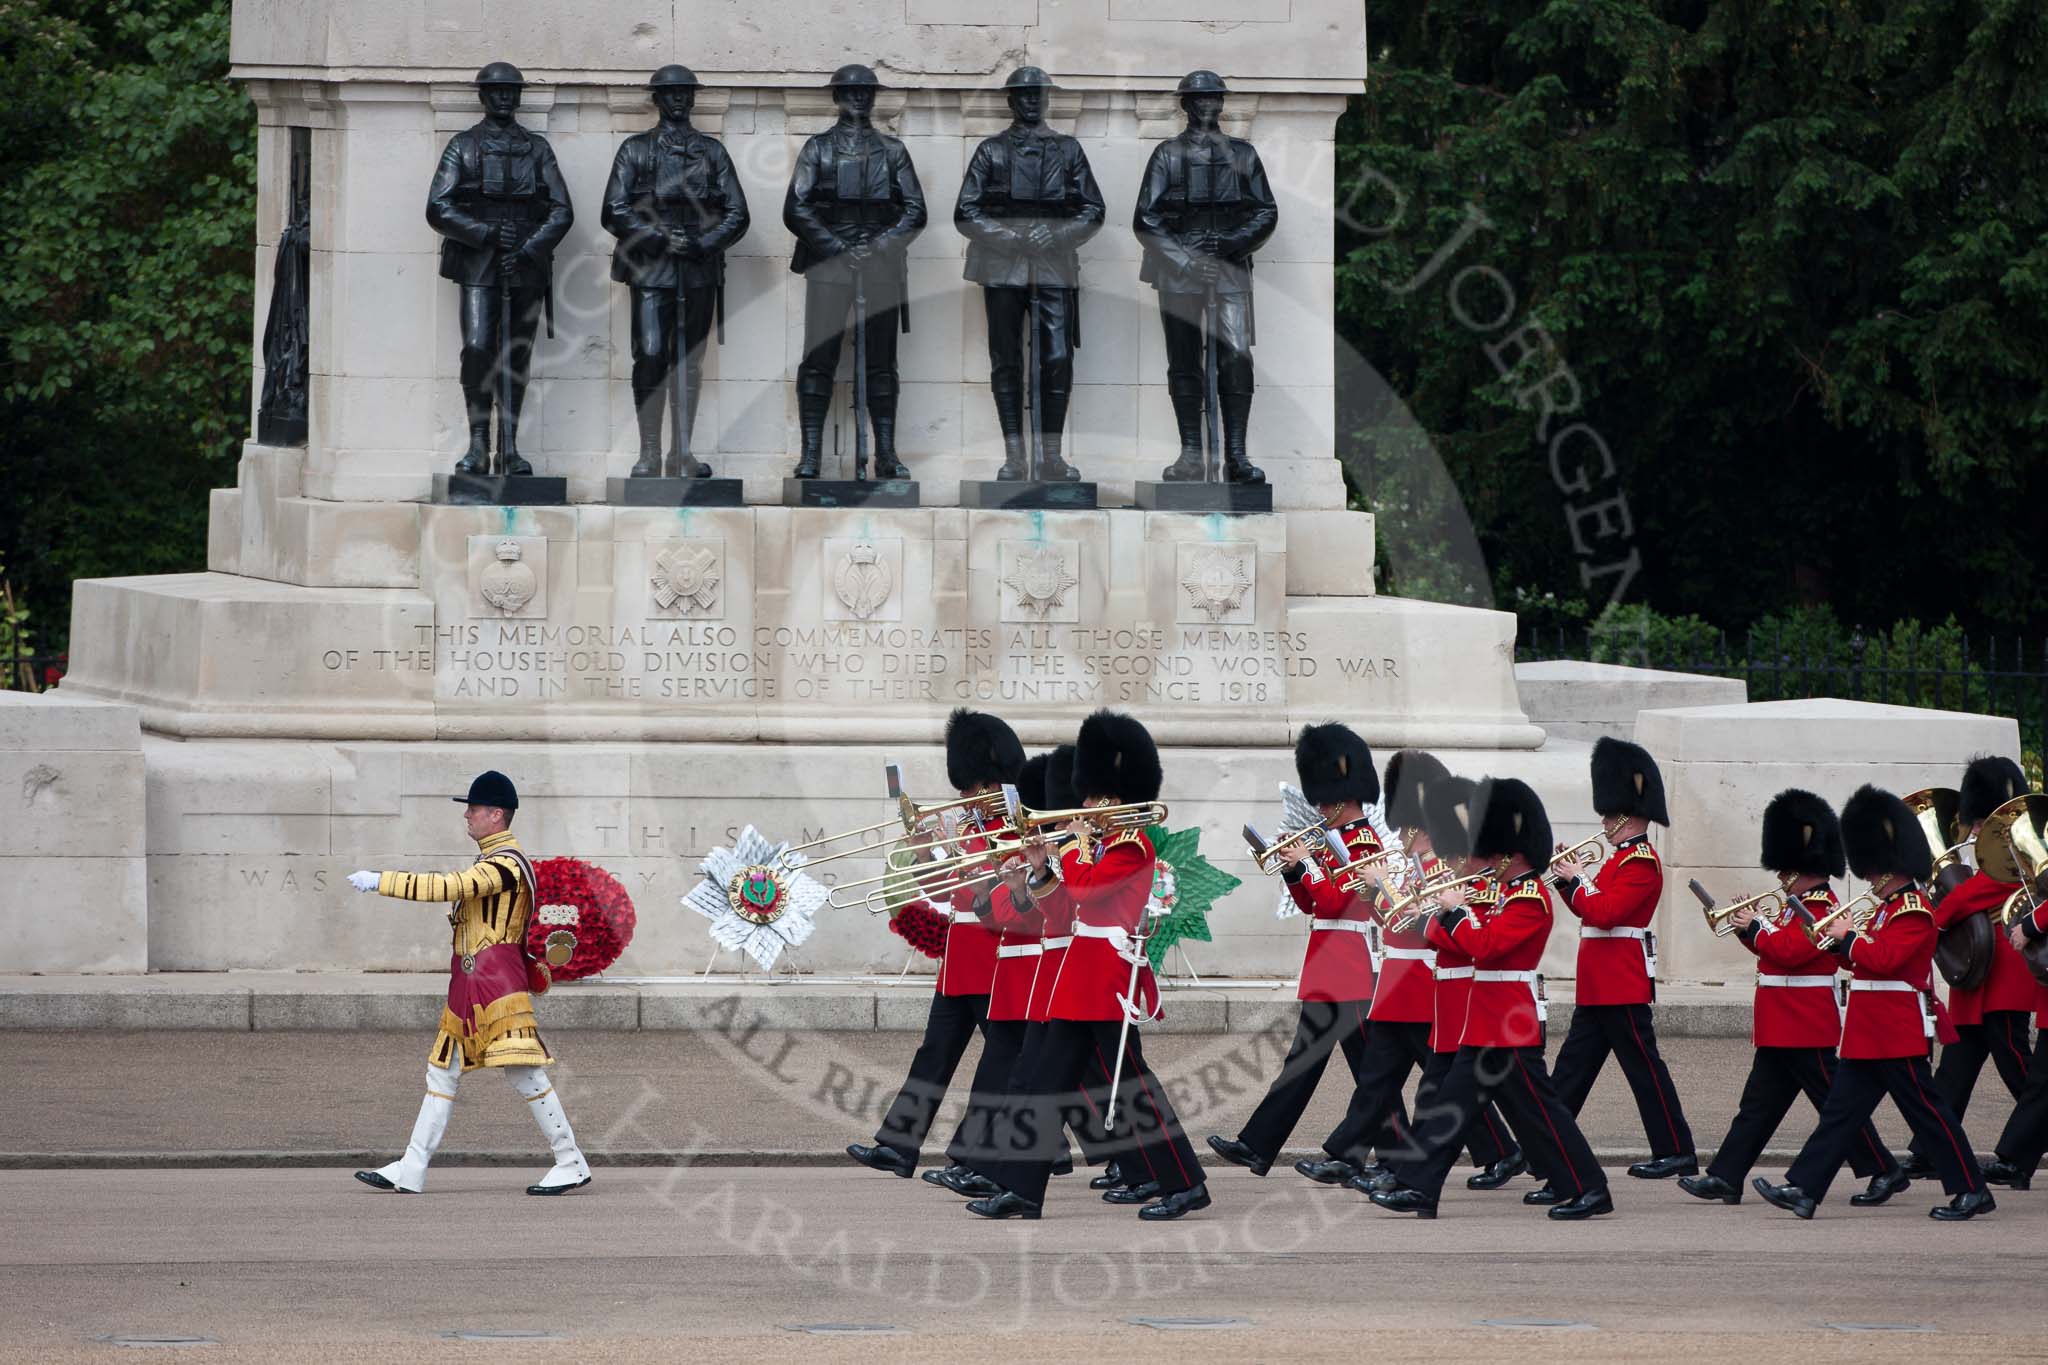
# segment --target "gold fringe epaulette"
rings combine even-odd
[[[1655,851],[1647,841],[1630,846],[1622,855],[1620,861],[1625,862],[1631,860],[1648,860],[1654,863],[1658,862],[1658,857]]]
[[[1916,890],[1909,890],[1900,894],[1892,911],[1894,915],[1917,913],[1926,914],[1932,917],[1932,909],[1922,893]]]

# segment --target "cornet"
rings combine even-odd
[[[1582,866],[1590,867],[1595,861],[1599,846],[1604,842],[1604,835],[1596,833],[1560,851],[1551,858],[1547,866],[1547,875],[1558,876],[1568,873],[1578,875],[1576,869]]]
[[[1403,858],[1404,854],[1398,849],[1387,850],[1367,858],[1353,860],[1342,836],[1336,832],[1325,830],[1322,836],[1333,865],[1329,874],[1337,891],[1371,898],[1377,889],[1378,882],[1386,877],[1389,864]]]
[[[1864,932],[1883,903],[1873,891],[1865,891],[1812,923],[1807,930],[1817,949],[1823,952],[1832,951],[1838,944],[1832,934],[1822,932],[1824,928],[1847,916],[1850,931],[1858,933]]]
[[[1424,904],[1445,892],[1478,885],[1494,876],[1496,869],[1489,868],[1479,872],[1459,877],[1425,880],[1407,895],[1395,900],[1386,910],[1383,919],[1387,927],[1398,932],[1405,932],[1434,912],[1434,907]]]
[[[1254,826],[1248,824],[1243,827],[1243,834],[1258,869],[1263,875],[1272,876],[1282,871],[1290,862],[1285,851],[1291,846],[1315,839],[1327,832],[1327,821],[1319,816],[1311,823],[1283,834],[1278,840],[1268,843]]]
[[[1782,915],[1789,909],[1789,896],[1781,889],[1772,889],[1723,905],[1702,906],[1710,928],[1716,937],[1726,937],[1738,931],[1733,919],[1739,912],[1747,910],[1777,928]]]

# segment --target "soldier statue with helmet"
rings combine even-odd
[[[693,456],[691,439],[702,385],[702,355],[715,318],[723,330],[724,252],[749,230],[749,209],[731,159],[720,140],[693,127],[690,118],[700,83],[689,67],[671,63],[654,72],[647,86],[661,118],[657,127],[628,137],[617,151],[604,196],[602,224],[619,242],[613,256],[612,278],[631,287],[632,390],[638,431],[638,458],[630,473],[633,478],[710,476],[712,469]],[[661,440],[664,405],[672,415],[671,445],[664,461]]]
[[[515,122],[525,82],[516,66],[496,60],[479,71],[475,82],[486,117],[448,140],[433,178],[426,205],[427,223],[441,235],[440,276],[461,286],[461,381],[470,440],[455,470],[463,475],[531,475],[532,467],[517,453],[518,424],[530,372],[533,347],[543,312],[551,312],[552,258],[574,220],[570,200],[553,151],[546,139]],[[497,469],[491,468],[490,439],[494,399],[498,414]]]

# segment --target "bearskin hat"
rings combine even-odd
[[[992,715],[963,708],[955,710],[948,719],[945,736],[948,781],[955,790],[964,792],[983,785],[998,785],[1015,781],[1026,759],[1023,747],[1009,724]]]
[[[1760,863],[1765,869],[1782,874],[1839,878],[1845,874],[1846,864],[1840,821],[1827,802],[1811,792],[1794,788],[1783,791],[1772,799],[1763,814]]]
[[[1848,865],[1857,877],[1870,882],[1889,876],[1901,876],[1924,882],[1932,873],[1932,852],[1918,820],[1896,795],[1867,784],[1851,797],[1841,813],[1840,826]]]
[[[1971,759],[1961,781],[1957,814],[1959,823],[1966,828],[1982,821],[2001,805],[2016,797],[2028,794],[2031,788],[2021,768],[2010,758],[1993,755],[1979,755]]]
[[[1396,829],[1412,830],[1425,828],[1422,793],[1426,785],[1436,782],[1449,775],[1441,761],[1421,750],[1405,749],[1396,752],[1387,762],[1383,788],[1385,795],[1384,815],[1389,825]]]
[[[1074,785],[1075,748],[1074,744],[1061,744],[1047,755],[1047,764],[1044,774],[1044,805],[1038,809],[1055,810],[1073,809],[1081,804]]]
[[[1525,783],[1513,778],[1487,778],[1473,792],[1472,805],[1478,813],[1473,836],[1473,856],[1486,861],[1520,853],[1539,871],[1549,863],[1553,850],[1551,826],[1539,796]]]
[[[1156,744],[1142,723],[1125,714],[1101,709],[1084,721],[1077,736],[1073,777],[1075,792],[1083,800],[1108,796],[1119,803],[1148,802],[1157,799],[1164,779]]]
[[[1353,801],[1366,806],[1379,799],[1380,785],[1370,748],[1356,733],[1340,723],[1312,725],[1303,730],[1295,747],[1295,765],[1304,796],[1312,806],[1332,805]]]
[[[1048,752],[1030,757],[1020,770],[1014,785],[1019,800],[1025,808],[1033,810],[1049,809],[1045,795],[1048,766],[1051,756]]]
[[[1664,788],[1657,763],[1645,749],[1630,742],[1602,736],[1595,744],[1591,757],[1591,778],[1594,808],[1603,818],[1616,816],[1637,817],[1668,826],[1669,821]]]
[[[1470,856],[1472,848],[1473,822],[1472,799],[1475,783],[1469,779],[1448,774],[1428,781],[1420,790],[1423,824],[1436,856],[1446,861]]]

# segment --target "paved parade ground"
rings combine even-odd
[[[1402,1220],[1279,1168],[1263,1182],[1234,1167],[1209,1171],[1215,1207],[1175,1224],[1147,1227],[1067,1177],[1054,1182],[1043,1222],[983,1224],[942,1191],[858,1169],[831,1154],[873,1127],[835,1106],[857,1107],[871,1077],[899,1080],[915,1037],[889,1033],[758,1038],[744,1050],[708,1033],[561,1034],[559,1080],[597,1172],[590,1188],[547,1202],[520,1193],[545,1167],[536,1133],[507,1088],[484,1073],[465,1078],[447,1143],[421,1198],[374,1194],[349,1178],[359,1160],[389,1161],[408,1130],[424,1065],[421,1033],[0,1033],[0,1065],[13,1087],[0,1121],[0,1205],[8,1232],[0,1247],[14,1310],[0,1321],[0,1359],[133,1357],[107,1339],[205,1338],[170,1355],[210,1360],[361,1359],[1011,1360],[1086,1357],[1232,1361],[1289,1358],[1688,1360],[2047,1358],[2034,1289],[2048,1197],[2003,1191],[1994,1216],[1953,1228],[1926,1219],[1939,1191],[1923,1183],[1881,1210],[1851,1211],[1847,1177],[1810,1225],[1751,1200],[1731,1210],[1613,1173],[1618,1214],[1589,1225],[1553,1225],[1508,1193],[1475,1195],[1454,1182],[1436,1223]],[[1193,1130],[1235,1132],[1276,1060],[1247,1036],[1160,1035],[1151,1050],[1164,1080],[1187,1087]],[[1666,1050],[1704,1144],[1719,1138],[1750,1053],[1743,1039],[1671,1039]],[[1611,1165],[1638,1151],[1642,1138],[1618,1075],[1602,1081],[1586,1111],[1588,1137]],[[1331,1078],[1291,1144],[1311,1147],[1336,1117],[1343,1092]],[[1977,1147],[1987,1148],[2008,1102],[1992,1080],[1969,1116]],[[1810,1116],[1796,1109],[1779,1146],[1803,1137]],[[549,1334],[467,1344],[450,1333]]]

